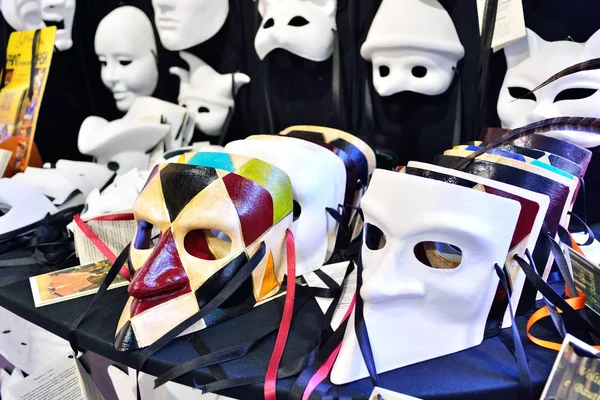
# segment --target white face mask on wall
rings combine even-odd
[[[410,91],[430,95],[438,95],[446,91],[452,82],[457,63],[464,55],[464,49],[460,41],[452,20],[444,8],[435,0],[383,0],[371,25],[366,40],[361,48],[362,58],[373,63],[373,85],[380,96],[388,96],[399,92]]]
[[[157,50],[151,23],[147,16],[139,9],[129,6],[123,6],[114,10],[102,19],[97,29],[95,39],[95,51],[101,64],[101,77],[105,86],[111,90],[119,110],[124,112],[128,110],[137,96],[151,96],[158,84],[158,72],[156,56]]]
[[[155,17],[155,22],[162,45],[168,50],[177,51],[186,49],[202,43],[210,39],[219,31],[226,21],[229,11],[229,0],[152,0]]]
[[[564,77],[538,90],[534,94],[529,92],[554,74],[574,64],[600,57],[600,30],[591,36],[586,43],[578,43],[566,40],[548,43],[531,30],[527,29],[528,36],[504,48],[507,64],[507,70],[498,100],[497,109],[503,128],[513,129],[545,119],[567,116],[600,117],[600,110],[598,106],[600,99],[600,71],[595,70],[575,73]],[[589,148],[600,146],[600,134],[572,131],[554,131],[545,134]]]

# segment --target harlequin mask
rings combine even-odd
[[[296,259],[296,272],[297,276],[319,269],[332,256],[338,231],[338,223],[327,213],[326,208],[337,210],[344,200],[346,177],[345,167],[340,159],[334,154],[316,144],[292,138],[282,138],[278,140],[261,139],[241,140],[231,142],[225,146],[227,152],[255,157],[268,162],[282,169],[290,177],[294,195],[294,221],[292,227],[295,239]]]
[[[273,50],[279,48],[286,50],[298,56],[312,61],[319,62],[327,60],[333,54],[334,34],[336,27],[336,14],[337,0],[258,0],[258,10],[263,19],[256,35],[254,44],[258,57],[262,60]]]
[[[509,45],[504,48],[507,64],[507,70],[498,100],[497,110],[503,127],[512,129],[545,119],[566,116],[600,117],[597,105],[600,98],[600,71],[586,71],[566,76],[532,93],[530,91],[556,73],[574,64],[600,57],[600,31],[595,32],[586,43],[578,43],[568,40],[552,42],[547,42],[528,28],[526,37]],[[587,148],[600,146],[600,135],[593,133],[566,131],[554,131],[544,134],[566,140]]]
[[[499,281],[493,265],[504,263],[519,214],[520,206],[518,202],[462,187],[424,178],[377,169],[361,203],[365,217],[365,240],[362,247],[363,283],[360,294],[364,301],[364,316],[377,372],[383,372],[459,351],[480,344],[483,339],[485,326]],[[331,373],[331,381],[335,384],[342,384],[366,377],[368,373],[354,331],[354,311],[349,320],[340,351]],[[443,269],[433,268],[422,263],[415,254],[415,247],[425,241],[448,243],[462,250],[462,258],[458,267]]]
[[[137,225],[137,230],[130,249],[130,264],[136,271],[128,289],[130,296],[118,325],[114,347],[120,350],[129,350],[150,345],[198,311],[217,294],[231,278],[255,253],[264,242],[267,252],[248,280],[218,309],[206,316],[195,329],[216,324],[251,308],[257,301],[268,297],[278,290],[286,268],[285,249],[285,233],[291,227],[293,204],[291,183],[286,174],[277,167],[256,159],[222,153],[189,153],[182,156],[179,163],[161,164],[155,167],[134,205],[134,214]],[[154,245],[154,230],[160,231],[160,236]]]
[[[383,0],[369,30],[366,41],[361,48],[361,57],[373,63],[373,85],[380,96],[388,96],[398,92],[409,91],[430,95],[437,95],[446,91],[452,82],[457,62],[464,57],[464,50],[450,16],[436,0]]]
[[[190,53],[180,51],[180,55],[189,65],[190,71],[177,67],[170,68],[170,72],[181,79],[178,101],[180,105],[187,108],[195,117],[196,125],[202,132],[210,136],[219,136],[229,115],[233,112],[235,104],[235,97],[240,87],[250,82],[250,78],[246,74],[238,72],[227,74],[220,74],[202,60]]]
[[[528,297],[530,301],[535,299],[535,291],[523,288],[526,282],[526,276],[514,259],[515,253],[524,258],[526,248],[530,253],[535,254],[536,244],[541,231],[544,236],[541,240],[545,240],[545,233],[543,226],[549,203],[548,196],[482,177],[455,170],[424,163],[411,161],[406,165],[405,173],[442,181],[453,184],[471,188],[498,196],[515,200],[521,204],[521,209],[515,231],[514,231],[505,265],[511,289],[511,299],[513,310],[517,310],[522,296]],[[512,321],[508,309],[505,314],[492,315],[487,319],[493,323],[498,317],[503,318],[502,328],[510,326]],[[499,311],[503,311],[507,307],[500,304]],[[506,299],[506,295],[502,294],[501,299]],[[504,292],[504,289],[499,286],[499,291]],[[492,307],[492,312],[496,311]]]
[[[584,176],[592,156],[591,151],[568,141],[563,140],[547,136],[536,134],[528,134],[514,139],[507,142],[515,145],[537,149],[556,154],[576,163],[582,167],[582,176]]]

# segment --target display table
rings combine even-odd
[[[379,375],[382,387],[421,398],[452,399],[517,399],[518,381],[516,360],[499,337],[487,339],[479,346],[454,354]],[[35,307],[27,277],[46,272],[27,268],[0,268],[0,305],[28,320],[62,337],[67,338],[69,324],[81,314],[91,299],[90,296],[39,308]],[[107,292],[77,331],[77,339],[81,347],[123,364],[135,367],[139,352],[116,352],[113,347],[114,330],[127,298],[126,288],[119,288]],[[242,316],[197,333],[210,350],[214,351],[250,340],[257,326],[279,320],[283,307],[283,297],[263,305]],[[307,353],[319,332],[322,314],[314,299],[308,299],[294,316],[286,349],[281,366]],[[245,357],[218,366],[220,373],[229,378],[265,373],[275,341],[275,332],[254,347]],[[527,339],[524,330],[527,317],[519,317],[517,321],[532,373],[534,399],[539,397],[557,353],[536,346]],[[153,375],[159,375],[173,366],[199,356],[188,336],[177,339],[152,357],[146,364],[144,371]],[[338,393],[357,399],[367,399],[372,389],[370,380],[364,380],[337,388]],[[221,394],[242,399],[261,399],[263,391],[262,382],[252,385],[228,390]],[[207,383],[214,380],[209,369],[199,369],[180,378],[178,382],[192,386],[196,383]],[[285,399],[295,377],[277,381],[278,399]],[[6,285],[9,279],[20,282]]]

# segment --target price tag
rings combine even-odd
[[[523,11],[522,0],[499,0],[497,10],[495,26],[492,41],[492,49],[495,52],[516,41],[526,36],[525,24]],[[482,32],[483,18],[485,7],[485,0],[477,0],[477,7],[480,33]]]

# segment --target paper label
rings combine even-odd
[[[117,257],[134,236],[136,228],[135,221],[131,220],[127,221],[92,221],[85,222],[89,228],[93,231]],[[104,260],[107,258],[79,228],[76,223],[73,225],[74,231],[75,248],[80,261],[81,265],[93,264]]]
[[[350,305],[356,289],[356,268],[348,277],[342,292],[341,297],[337,305],[332,318],[331,325],[332,329],[337,329],[341,323],[344,316]],[[321,270],[331,277],[337,284],[342,284],[349,262],[342,262],[323,266]],[[303,276],[309,287],[328,288],[318,275],[313,272],[303,275]],[[326,313],[334,299],[315,297],[316,300],[323,313]]]
[[[12,152],[7,150],[1,149],[0,150],[0,177],[2,177],[8,165],[10,159],[12,155]]]
[[[498,51],[509,44],[526,36],[526,32],[522,2],[522,0],[499,0],[497,9],[496,20],[492,42],[492,48],[494,52]],[[477,7],[480,35],[482,31],[483,20],[485,8],[485,0],[477,0]]]
[[[389,390],[377,387],[375,387],[368,400],[420,400],[419,398],[413,397]]]
[[[600,314],[600,268],[573,250],[569,248],[569,256],[572,268],[574,281],[577,289],[586,295],[586,306],[598,314]]]
[[[600,395],[600,365],[599,352],[584,342],[567,333],[552,369],[544,390],[540,399],[545,400],[559,399],[582,400],[597,399]]]
[[[580,246],[580,248],[583,252],[588,260],[597,265],[600,265],[600,242],[594,239],[591,245],[585,246]],[[587,241],[588,237],[587,233],[572,233],[571,235],[575,241],[579,243],[583,243]]]
[[[85,370],[77,359],[70,354],[66,354],[54,363],[22,380],[9,388],[9,392],[18,400],[105,400]]]

